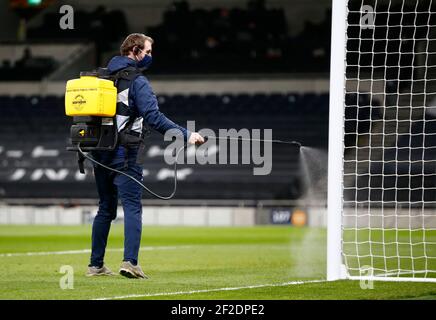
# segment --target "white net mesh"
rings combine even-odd
[[[342,233],[342,244],[343,260],[350,276],[373,275],[383,277],[436,278],[436,7],[431,0],[360,0],[356,1],[350,0],[348,6],[346,57],[346,81],[344,143],[344,163]]]

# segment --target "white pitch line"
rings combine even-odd
[[[109,297],[97,298],[91,300],[110,300],[123,299],[134,298],[147,297],[168,296],[186,294],[186,295],[200,293],[204,293],[224,291],[233,291],[245,289],[251,289],[267,287],[281,287],[285,286],[305,284],[314,283],[318,283],[327,282],[327,280],[310,280],[306,281],[294,281],[282,283],[274,284],[264,284],[247,286],[237,287],[231,287],[212,289],[195,290],[189,291],[167,292],[158,293],[142,294],[136,294],[120,296]]]
[[[78,250],[57,251],[39,252],[30,252],[8,253],[0,253],[0,257],[9,257],[32,256],[38,256],[59,255],[80,254],[91,253],[91,249],[82,249]],[[212,247],[231,246],[235,245],[231,245],[225,244],[227,245],[191,245],[169,246],[149,246],[140,248],[141,251],[166,250],[188,249],[193,248],[202,248],[206,247],[210,248]],[[123,252],[124,248],[109,248],[105,250],[108,252]],[[274,250],[275,246],[268,246]],[[275,247],[279,248],[282,246],[277,246]],[[251,244],[247,245],[242,246],[250,246]]]
[[[91,249],[84,249],[80,250],[58,251],[38,252],[34,252],[12,253],[0,253],[0,257],[9,257],[32,256],[38,256],[59,255],[80,254],[91,253]],[[158,246],[154,247],[148,246],[150,247],[141,247],[140,250],[142,251],[165,250],[173,250],[190,248],[193,246]],[[124,248],[109,248],[105,251],[110,252],[123,252]]]

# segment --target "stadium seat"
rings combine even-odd
[[[197,129],[212,128],[218,135],[218,129],[242,128],[253,129],[273,129],[273,138],[300,141],[305,145],[315,146],[325,148],[327,143],[328,96],[315,94],[269,94],[259,93],[249,94],[245,94],[169,95],[159,95],[158,99],[161,111],[176,122],[185,125],[187,120],[196,120]],[[71,173],[65,179],[65,183],[79,187],[79,183],[94,183],[89,176],[85,182],[76,182],[74,174],[77,170],[76,156],[66,150],[71,120],[64,115],[64,96],[43,96],[0,96],[0,146],[7,149],[22,150],[28,172],[41,168],[53,169],[57,172],[66,167]],[[224,198],[291,198],[298,197],[291,185],[299,176],[299,167],[298,152],[292,152],[288,146],[273,145],[273,170],[270,175],[259,177],[252,175],[253,165],[228,165],[190,166],[192,173],[187,180],[182,182],[187,188],[181,188],[177,195],[181,198],[206,198],[218,193]],[[156,175],[162,167],[168,167],[161,156],[146,157],[145,167],[153,173],[147,179],[157,184]],[[49,150],[57,150],[58,156],[31,158],[32,152],[37,145]],[[21,161],[9,161],[7,166],[2,169],[5,173],[0,178],[0,183],[23,165]],[[167,145],[158,134],[153,133],[147,143],[162,150]],[[30,197],[33,182],[25,175],[18,194],[23,195],[28,189]],[[51,191],[50,188],[59,188],[47,183],[43,189],[54,194],[68,196],[68,189]],[[260,190],[259,185],[277,185],[275,189],[267,188]],[[11,160],[4,151],[0,156],[0,160]],[[84,191],[83,197],[96,196]],[[27,140],[20,140],[24,133]],[[312,112],[303,112],[309,108]],[[205,188],[203,182],[210,187]]]

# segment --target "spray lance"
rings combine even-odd
[[[113,151],[118,145],[120,140],[115,117],[116,112],[117,90],[115,86],[117,79],[117,75],[108,75],[107,70],[100,67],[96,72],[81,72],[79,79],[69,80],[66,85],[65,102],[65,107],[66,115],[73,117],[73,123],[70,132],[71,145],[67,147],[67,150],[77,152],[79,169],[81,173],[85,173],[83,165],[85,158],[97,165],[114,172],[124,175],[139,185],[150,194],[155,197],[164,200],[172,199],[175,195],[177,190],[177,164],[180,153],[188,147],[186,143],[176,151],[174,166],[174,182],[173,189],[170,195],[166,196],[157,194],[147,187],[140,181],[125,172],[110,167],[98,161],[88,154],[89,151]],[[206,136],[205,140],[211,139],[220,140],[255,141],[289,145],[300,149],[301,145],[298,141],[287,141],[275,139],[270,140],[235,137]]]

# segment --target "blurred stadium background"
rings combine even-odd
[[[118,54],[119,46],[127,33],[142,32],[155,38],[153,67],[146,73],[159,100],[161,112],[184,126],[187,120],[195,120],[197,129],[240,128],[271,128],[275,139],[296,140],[307,146],[326,150],[328,135],[328,92],[331,10],[330,2],[308,1],[133,1],[68,1],[74,10],[74,30],[61,30],[59,7],[66,1],[10,1],[1,2],[1,20],[6,27],[0,30],[0,62],[0,105],[2,114],[0,128],[0,202],[0,223],[25,224],[32,223],[55,224],[72,224],[89,222],[95,213],[96,190],[89,164],[86,177],[79,174],[75,154],[66,151],[70,121],[64,114],[64,91],[66,80],[78,77],[79,72],[106,65],[112,56]],[[252,176],[252,165],[184,165],[179,172],[180,185],[175,200],[161,202],[144,195],[144,224],[246,225],[278,223],[290,224],[294,210],[302,217],[299,222],[317,225],[325,224],[325,187],[318,190],[311,207],[299,200],[306,192],[298,151],[287,146],[273,145],[273,172],[267,176]],[[164,140],[157,132],[149,139],[144,182],[159,193],[168,193],[172,185],[173,169],[163,162]]]

